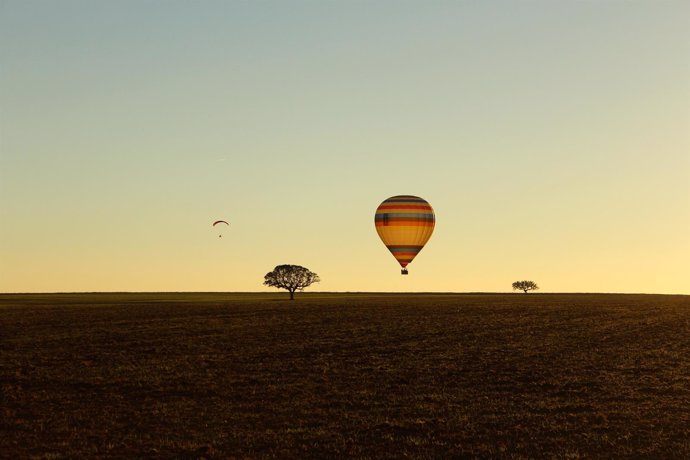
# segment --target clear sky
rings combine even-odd
[[[300,264],[318,273],[323,281],[310,290],[339,291],[510,291],[513,280],[535,280],[545,292],[627,292],[690,293],[690,3],[686,1],[247,1],[69,1],[1,0],[0,5],[0,292],[107,291],[263,291],[263,275],[280,263]],[[435,232],[405,277],[374,231],[373,213],[382,200],[397,194],[419,195],[431,203],[438,219]],[[210,224],[219,218],[231,223],[221,239]]]

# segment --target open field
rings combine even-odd
[[[301,294],[291,303],[285,294],[171,294],[88,294],[0,295],[0,456],[4,458],[404,458],[581,458],[690,458],[690,297],[652,295],[482,294]]]

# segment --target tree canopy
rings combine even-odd
[[[539,289],[538,285],[535,282],[531,281],[524,280],[522,281],[517,281],[512,283],[512,286],[513,290],[521,290],[525,292],[523,293],[529,293],[527,292],[531,290],[535,290]]]
[[[290,294],[290,300],[294,300],[294,292],[298,290],[302,290],[314,283],[320,281],[318,275],[304,267],[297,265],[286,265],[277,265],[271,272],[265,275],[263,284],[265,285],[288,290]]]

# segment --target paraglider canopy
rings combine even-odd
[[[222,220],[218,220],[214,222],[213,222],[212,226],[214,227],[219,224],[224,224],[227,226],[229,226],[229,223],[226,221]],[[221,238],[222,236],[222,234],[219,234],[218,237]]]

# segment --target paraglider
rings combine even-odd
[[[229,226],[229,223],[223,220],[217,220],[211,225],[214,227],[219,224],[226,224],[224,225]],[[223,237],[222,236],[222,234],[219,234],[219,238]]]
[[[432,206],[425,200],[416,196],[406,195],[399,195],[387,199],[380,204],[375,213],[375,224],[378,235],[389,250],[402,267],[401,274],[408,275],[407,266],[423,248],[433,232],[435,224],[435,216]]]

